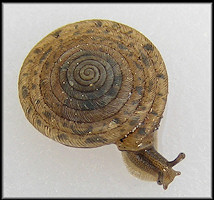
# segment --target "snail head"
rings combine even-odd
[[[163,185],[163,188],[166,190],[167,189],[169,184],[174,180],[175,176],[181,175],[181,172],[180,171],[176,171],[171,168],[174,166],[185,158],[185,154],[184,153],[180,153],[175,160],[167,162],[166,168],[165,166],[159,173],[157,184],[158,183],[159,185]]]

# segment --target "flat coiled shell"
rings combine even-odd
[[[39,42],[30,52],[26,58],[21,69],[19,79],[19,98],[27,119],[32,123],[35,128],[48,137],[65,145],[76,147],[96,147],[117,142],[117,141],[131,133],[136,141],[152,133],[157,129],[165,107],[167,97],[168,83],[165,66],[160,54],[154,45],[141,33],[130,27],[116,22],[105,20],[86,20],[64,26],[52,32]]]

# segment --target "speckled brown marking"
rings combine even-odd
[[[51,63],[47,62],[45,64],[45,68],[48,69],[50,64]]]
[[[115,118],[114,120],[113,118],[113,122],[115,122],[117,124],[121,123],[120,122],[119,118]]]
[[[152,90],[153,84],[154,84],[152,80],[149,81],[148,91],[151,92]]]
[[[131,57],[132,55],[133,57],[133,52],[131,52],[127,55]]]
[[[143,89],[142,86],[136,86],[136,88],[135,88],[138,94],[140,95],[144,94],[142,92]]]
[[[163,94],[161,93],[157,93],[158,96],[163,96]]]
[[[40,102],[41,101],[37,99],[35,102],[35,104],[39,104]]]
[[[35,54],[39,54],[41,51],[42,50],[38,48],[37,47],[34,51]]]
[[[64,26],[52,32],[41,40],[28,55],[23,63],[19,79],[19,98],[27,119],[41,132],[48,137],[67,146],[92,148],[114,143],[126,156],[124,160],[131,169],[135,170],[139,167],[138,176],[146,169],[165,189],[178,173],[172,170],[172,166],[184,158],[184,154],[180,154],[175,160],[169,162],[160,155],[153,147],[156,140],[153,133],[159,126],[166,103],[168,91],[168,79],[165,65],[159,52],[153,44],[144,35],[128,26],[112,21],[95,19],[97,20],[87,20]]]
[[[126,49],[128,48],[124,45],[120,43],[118,43],[118,47],[121,49]]]
[[[162,98],[163,101],[167,101],[167,99],[166,98]]]
[[[132,34],[133,32],[133,30],[131,30],[126,33],[127,34]]]
[[[41,126],[41,120],[37,119],[37,121],[36,122],[38,126]]]
[[[129,125],[134,126],[138,124],[139,122],[139,117],[135,117],[134,119],[129,122]]]
[[[124,111],[125,116],[126,115],[130,115],[130,112],[128,111]]]
[[[139,103],[139,101],[137,100],[133,100],[132,103],[132,105],[135,105]]]
[[[61,32],[63,31],[61,30],[59,30],[53,33],[53,37],[58,38],[59,37]]]
[[[122,38],[119,34],[117,37],[121,40]]]
[[[148,51],[153,51],[154,49],[152,45],[150,44],[146,44],[145,46],[144,44],[144,49]]]
[[[42,113],[44,114],[44,116],[49,119],[51,119],[51,113],[47,111],[46,111]]]
[[[148,59],[144,53],[142,52],[141,51],[141,56],[142,60],[145,65],[145,66],[149,67],[149,63]]]
[[[34,84],[33,83],[31,89],[34,89],[32,90],[36,89],[36,85]]]
[[[25,99],[29,94],[28,90],[26,86],[23,86],[22,89],[22,97]]]
[[[122,80],[122,76],[120,75],[116,76],[115,75],[114,81],[115,85],[120,84]],[[115,64],[112,64],[113,67]]]
[[[114,96],[116,94],[116,90],[113,86],[108,92],[107,94],[110,96]]]
[[[105,34],[107,34],[111,31],[107,29],[102,32]]]
[[[166,77],[162,74],[157,74],[157,77],[160,78],[164,79]]]
[[[43,61],[44,59],[45,61],[45,59],[52,50],[52,47],[50,47],[43,55],[40,59],[39,63],[41,64]]]
[[[54,53],[53,57],[55,60],[56,56],[56,53]]]
[[[106,143],[108,140],[107,139],[100,136],[92,136],[94,137],[90,137],[85,140],[86,143]]]
[[[135,65],[137,68],[142,70],[143,68],[141,65],[134,61]]]
[[[101,27],[102,26],[102,22],[100,21],[96,21],[95,24],[97,27]]]
[[[112,26],[112,28],[116,29],[121,27],[120,26],[118,23],[114,23]]]
[[[68,127],[68,124],[64,122],[63,125],[63,127]]]
[[[147,133],[146,132],[145,130],[147,129],[143,128],[139,128],[138,131],[138,133],[143,135]]]
[[[40,87],[44,85],[46,80],[42,80],[41,78]]]
[[[86,134],[92,132],[93,128],[94,127],[90,126],[86,129],[84,130],[78,130],[72,125],[71,124],[71,128],[73,132],[73,133],[83,135],[81,134]]]
[[[68,140],[68,136],[66,134],[62,133],[58,135],[58,138],[61,140]]]
[[[86,108],[90,110],[94,110],[96,108],[94,104],[90,101],[85,101],[84,104]]]
[[[142,110],[146,110],[146,107],[144,106],[142,106]]]
[[[131,42],[127,45],[132,48],[133,46],[134,48],[134,44],[135,43]]]
[[[93,33],[95,31],[92,29],[90,29],[85,32],[87,33]]]
[[[70,104],[70,100],[69,99],[65,99],[64,102],[64,104],[68,106],[69,108]]]
[[[150,113],[156,116],[159,114],[153,110],[150,112]]]

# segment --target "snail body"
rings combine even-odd
[[[185,157],[182,152],[174,161],[169,162],[156,151],[154,147],[155,138],[153,133],[158,129],[166,103],[168,91],[168,78],[164,62],[158,50],[146,37],[131,27],[115,22],[107,20],[86,20],[64,26],[54,31],[41,40],[30,52],[24,62],[20,72],[18,85],[20,101],[26,117],[32,123],[34,127],[46,136],[64,145],[75,147],[92,148],[110,144],[116,144],[119,150],[123,152],[127,162],[139,169],[156,177],[158,184],[162,184],[165,190],[168,185],[180,172],[175,171],[171,168]]]

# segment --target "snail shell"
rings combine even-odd
[[[157,160],[169,168],[167,160],[160,159],[161,155],[158,154],[154,148],[154,133],[158,128],[166,103],[168,91],[168,80],[165,65],[160,54],[154,45],[141,33],[130,27],[116,22],[105,20],[86,20],[64,26],[54,31],[41,40],[29,53],[24,62],[20,72],[18,85],[20,102],[27,118],[33,125],[37,129],[46,136],[64,145],[75,147],[97,147],[113,143],[117,145],[119,150],[123,151],[127,154],[126,158],[137,166],[141,171],[146,171],[154,176],[158,174],[158,183],[163,185],[166,190],[170,178],[164,181],[164,175],[160,173],[160,165],[156,166],[154,160]],[[146,170],[140,165],[136,163],[144,158],[151,161],[147,163],[151,166]],[[180,156],[179,161],[184,158],[184,156]],[[152,166],[156,169],[151,170]]]

